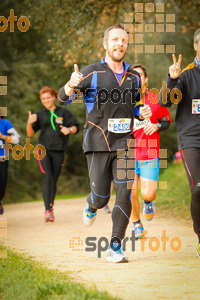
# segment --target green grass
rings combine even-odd
[[[59,195],[54,198],[59,200],[63,199],[67,199],[80,198],[87,198],[88,194],[62,194],[64,195]]]
[[[94,288],[87,288],[80,284],[75,283],[71,281],[69,276],[55,270],[53,271],[46,268],[40,264],[24,258],[20,255],[16,255],[15,253],[8,251],[8,258],[0,258],[0,299],[7,300],[26,300],[61,299],[73,300],[99,299],[103,299],[107,300],[116,299],[109,296],[107,292],[99,292]],[[6,249],[0,246],[1,250]]]
[[[159,177],[159,181],[167,181],[167,189],[158,189],[156,201],[156,206],[162,206],[165,208],[171,209],[172,210],[179,215],[183,217],[190,216],[190,207],[191,195],[188,181],[186,173],[184,167],[182,163],[178,164],[171,164],[166,170],[161,173]]]

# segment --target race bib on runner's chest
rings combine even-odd
[[[144,127],[146,123],[147,124],[151,123],[151,122],[149,118],[143,120],[139,120],[135,118],[134,121],[134,126],[133,131],[139,130],[140,129]]]
[[[63,117],[57,117],[56,119],[56,123],[59,124],[61,124],[62,126],[63,122]]]
[[[192,114],[200,114],[200,99],[192,99]]]
[[[115,133],[126,133],[131,131],[131,119],[127,118],[123,119],[117,118],[113,118],[115,119],[108,119],[108,131]]]

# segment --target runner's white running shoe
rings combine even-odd
[[[88,204],[87,205],[83,212],[83,222],[85,226],[91,226],[95,220],[96,218],[97,213],[95,211],[94,213],[90,212]]]
[[[118,250],[115,251],[110,248],[112,247],[109,247],[108,250],[107,254],[106,261],[111,262],[117,263],[121,263],[128,262],[128,257],[123,254],[121,250],[121,246]],[[116,245],[114,246],[117,246],[117,244],[115,243]]]

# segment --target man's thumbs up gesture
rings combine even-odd
[[[83,77],[81,73],[79,73],[79,69],[77,64],[74,64],[74,71],[71,75],[71,77],[68,83],[68,85],[70,88],[74,88],[74,87],[78,86],[78,85],[83,79]]]

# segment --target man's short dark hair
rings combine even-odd
[[[131,67],[131,69],[140,68],[142,69],[144,74],[145,78],[147,77],[147,71],[145,67],[140,64],[133,64]]]
[[[198,43],[200,38],[200,28],[199,28],[195,31],[194,36],[194,43]]]
[[[108,35],[110,30],[115,29],[121,29],[128,33],[125,29],[124,25],[119,23],[118,24],[111,26],[105,30],[107,31],[104,32],[104,36],[103,40],[107,41],[108,39]]]

